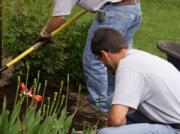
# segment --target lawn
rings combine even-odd
[[[164,56],[160,52],[156,47],[156,43],[161,40],[167,40],[180,42],[180,24],[179,26],[180,20],[180,4],[179,0],[149,0],[145,1],[143,0],[142,3],[142,7],[143,19],[140,28],[135,36],[135,40],[134,44],[136,48],[141,49],[160,56]]]
[[[141,25],[134,38],[134,47],[139,49],[144,50],[162,57],[165,57],[164,54],[159,51],[156,47],[156,43],[161,40],[167,40],[180,42],[180,15],[180,4],[179,0],[142,0],[141,3],[142,11],[142,15],[143,17]],[[83,17],[80,21],[92,21],[93,15],[89,13]],[[74,13],[75,13],[81,9],[79,8],[75,8],[73,12]]]

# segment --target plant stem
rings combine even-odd
[[[62,96],[59,108],[57,112],[58,113],[62,112],[61,111],[62,106],[64,102],[65,96],[63,94]]]
[[[81,84],[79,84],[78,91],[77,106],[75,110],[74,114],[74,116],[76,112],[77,112],[79,104],[80,96],[81,88]]]
[[[54,111],[54,106],[56,102],[57,98],[58,92],[54,92],[54,97],[53,101],[51,105],[50,113],[49,113],[51,116],[53,109]]]
[[[69,89],[69,74],[67,74],[67,89],[66,94],[65,107],[67,110],[68,101]]]
[[[26,65],[27,69],[26,82],[26,86],[25,84],[26,90],[26,92],[28,92],[27,83],[28,85],[29,74],[30,68],[28,64],[28,62]],[[28,108],[28,94],[26,97],[26,108]]]
[[[49,115],[50,109],[50,97],[47,97],[47,101],[48,101],[46,113],[46,119]]]
[[[14,107],[16,105],[18,96],[19,89],[21,80],[20,81],[20,76],[18,76],[18,82],[17,86],[15,99],[14,103]]]
[[[40,75],[40,70],[38,70],[37,75],[37,83],[36,88],[38,88],[39,81]]]
[[[43,108],[42,113],[45,114],[46,110],[46,106],[47,105],[43,104]]]
[[[61,95],[64,83],[64,81],[61,81],[60,90],[59,88],[58,99],[54,110],[54,114],[56,112],[58,111],[56,111],[58,106],[59,106]]]
[[[32,95],[35,95],[36,93],[37,88],[36,87],[37,82],[36,78],[34,78],[33,87]],[[34,104],[34,100],[35,101],[33,98],[31,102],[33,103],[31,103],[33,107]]]
[[[44,98],[46,90],[47,84],[47,80],[45,80],[45,82],[43,92],[42,100],[40,109],[42,109],[43,104],[44,102]]]
[[[41,87],[41,83],[39,83],[38,86],[37,90],[37,94],[41,93],[40,92]]]

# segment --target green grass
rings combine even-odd
[[[180,4],[179,0],[148,0],[144,1],[144,0],[141,2],[142,8],[143,18],[142,23],[139,29],[135,35],[134,42],[135,47],[139,49],[144,50],[157,55],[164,57],[164,56],[156,47],[156,43],[161,40],[165,40],[174,41],[180,42],[180,8]]]
[[[143,18],[140,27],[136,33],[134,39],[134,47],[142,50],[147,51],[156,55],[158,55],[164,58],[166,56],[156,48],[156,45],[158,41],[163,40],[175,41],[180,42],[180,8],[180,4],[179,0],[141,0],[142,14]],[[94,15],[89,13],[88,13],[80,19],[80,23],[82,21],[92,21]],[[73,14],[77,13],[80,9],[81,8],[77,7],[73,10]]]

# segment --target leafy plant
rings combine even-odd
[[[26,71],[26,63],[28,62],[33,70],[41,70],[41,77],[45,79],[53,79],[56,83],[56,79],[64,79],[67,73],[71,73],[73,81],[78,82],[84,80],[82,71],[83,73],[81,62],[82,53],[86,38],[86,34],[81,33],[86,33],[90,23],[86,21],[79,22],[78,20],[78,24],[73,25],[72,27],[62,33],[54,40],[54,44],[49,44],[45,46],[40,48],[36,53],[33,53],[14,66],[15,71],[13,72],[20,76],[24,75]],[[35,43],[36,37],[40,31],[47,21],[50,16],[51,10],[52,4],[51,6],[52,1],[42,0],[9,0],[4,2],[4,12],[3,16],[5,16],[3,22],[4,20],[4,39],[3,37],[4,45],[4,54],[10,56],[15,57],[31,46]],[[31,78],[34,78],[36,74],[36,71],[33,71],[30,75]]]
[[[60,87],[58,92],[54,92],[54,95],[51,101],[51,97],[45,97],[45,95],[47,84],[47,80],[45,80],[44,85],[43,91],[39,90],[42,89],[41,83],[39,81],[40,75],[40,71],[38,71],[37,76],[34,80],[33,85],[28,88],[29,86],[29,66],[27,66],[27,72],[25,82],[21,82],[21,79],[18,75],[18,81],[16,95],[14,102],[14,106],[11,112],[9,109],[8,111],[7,106],[7,101],[5,96],[4,98],[3,107],[0,116],[0,133],[3,134],[68,134],[66,133],[76,134],[76,130],[73,128],[71,128],[72,122],[77,110],[78,106],[78,103],[74,113],[70,114],[67,113],[68,100],[69,90],[69,75],[68,73],[67,78],[66,95],[62,94],[63,89],[64,85],[64,81],[61,81]],[[97,128],[93,127],[88,127],[83,130],[83,134],[91,134],[95,132]],[[80,95],[81,85],[79,85],[79,93]],[[79,96],[78,98],[78,102],[79,102]]]
[[[36,94],[40,93],[38,88],[40,83],[38,83],[39,79],[39,74],[38,72],[38,76],[34,81],[33,88],[29,90],[27,90],[28,80],[28,72],[27,74],[26,82],[25,84],[20,82],[20,77],[18,77],[18,85],[17,90],[14,107],[11,113],[7,108],[6,110],[7,102],[6,97],[4,98],[3,107],[2,111],[0,115],[0,133],[3,134],[17,134],[21,133],[26,134],[39,134],[43,133],[50,134],[65,134],[70,131],[70,127],[72,122],[72,120],[75,114],[69,115],[67,113],[67,102],[65,101],[65,97],[63,94],[62,96],[63,82],[62,80],[61,85],[59,92],[55,92],[53,101],[50,100],[50,97],[47,97],[47,103],[45,100],[45,94],[47,83],[47,81],[45,81],[42,98],[43,98],[42,103],[38,103],[42,100],[36,100],[35,98]],[[19,91],[19,89],[21,89],[21,93],[18,97]],[[67,85],[67,92],[69,92],[68,91],[69,85]],[[69,93],[66,93],[66,99],[68,95],[68,94]],[[67,80],[69,81],[69,74]],[[70,83],[68,81],[67,84],[69,84]],[[31,98],[28,97],[31,96]]]
[[[61,41],[61,42],[66,44],[64,51],[65,52],[67,56],[67,60],[65,60],[64,69],[65,74],[70,73],[71,73],[71,79],[76,82],[79,83],[84,83],[84,78],[82,66],[82,56],[84,48],[86,36],[87,36],[87,31],[90,25],[90,22],[85,22],[87,23],[80,22],[82,23],[77,23],[72,27],[66,31],[60,34],[59,38]],[[85,34],[82,34],[83,33]]]

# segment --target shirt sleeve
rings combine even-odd
[[[53,16],[59,16],[64,15],[62,16],[67,15],[71,14],[71,11],[74,6],[78,3],[78,0],[54,0],[54,4],[52,17]]]
[[[136,70],[125,68],[127,67],[124,67],[120,69],[116,72],[115,88],[115,92],[113,97],[112,104],[119,104],[127,106],[132,110],[137,110],[138,107],[141,102],[144,101],[144,92],[145,88],[144,87],[145,81],[143,75],[136,71]]]

